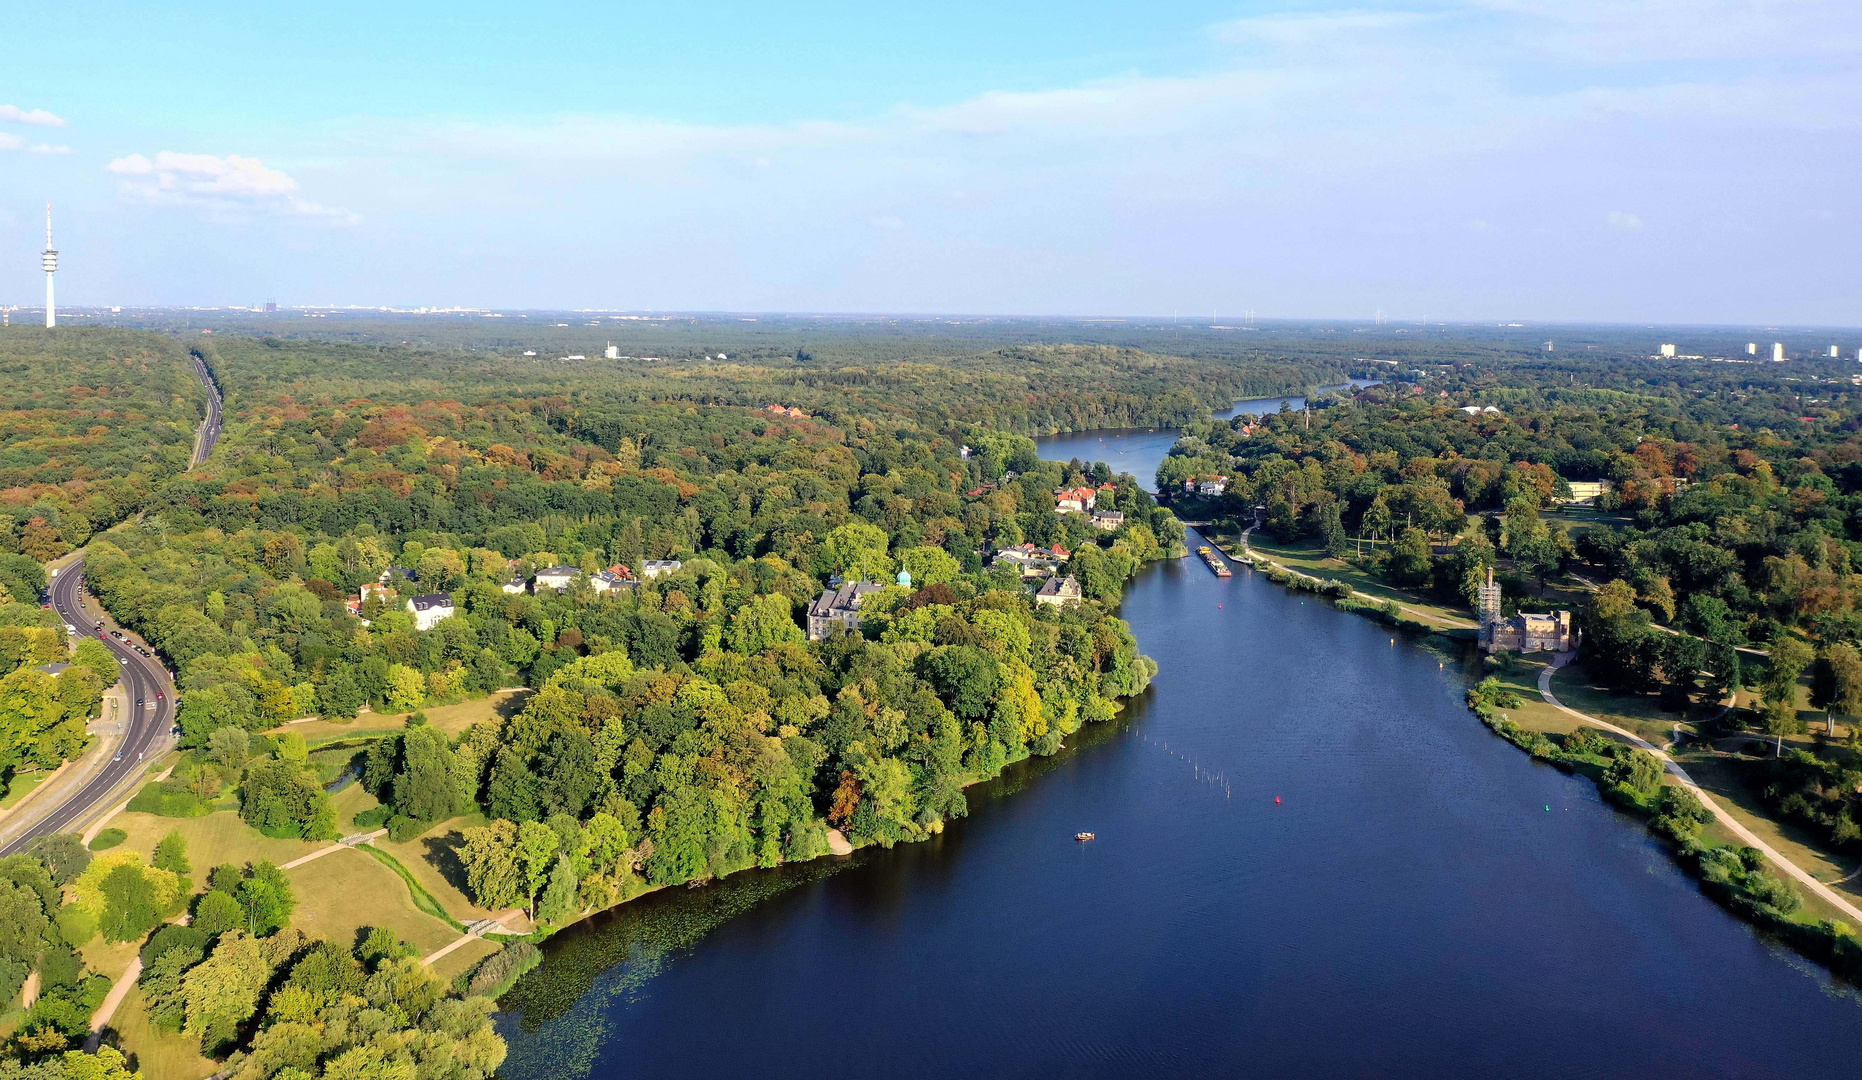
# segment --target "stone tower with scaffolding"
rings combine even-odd
[[[1510,651],[1527,652],[1565,652],[1575,648],[1579,640],[1569,611],[1541,613],[1520,613],[1510,618],[1501,617],[1501,588],[1495,581],[1490,566],[1485,584],[1477,588],[1477,614],[1479,625],[1479,645],[1486,652]]]
[[[1496,631],[1501,621],[1501,589],[1494,579],[1492,566],[1487,568],[1486,582],[1477,588],[1477,619],[1479,627],[1479,644],[1485,649],[1492,651]]]

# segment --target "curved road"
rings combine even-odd
[[[118,660],[122,689],[129,704],[123,739],[104,768],[56,806],[35,809],[41,816],[0,850],[0,857],[18,853],[34,837],[65,831],[143,770],[147,762],[168,749],[176,708],[173,680],[163,665],[136,636],[120,629],[84,587],[82,558],[55,572],[49,586],[51,606],[75,633],[98,636]],[[198,465],[210,455],[221,433],[222,397],[198,356],[192,358],[198,376],[208,390],[208,414],[201,425],[193,465]]]

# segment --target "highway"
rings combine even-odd
[[[148,646],[120,627],[84,588],[82,558],[55,572],[48,589],[52,607],[73,633],[99,637],[119,662],[119,675],[129,703],[123,739],[104,768],[59,804],[41,807],[27,803],[28,812],[40,816],[0,849],[0,857],[20,852],[33,837],[65,831],[117,791],[118,787],[171,746],[176,705],[173,681],[160,660],[137,650]],[[211,453],[221,433],[221,396],[198,357],[193,362],[209,396],[208,414],[200,427],[194,464],[199,464]]]
[[[81,560],[60,571],[50,584],[51,603],[64,622],[80,632],[95,635],[101,619],[103,641],[118,661],[121,680],[129,702],[125,736],[105,768],[57,806],[32,808],[41,815],[22,834],[0,849],[0,856],[15,854],[33,837],[64,831],[111,794],[131,775],[140,773],[148,760],[168,749],[175,713],[174,685],[159,660],[138,653],[131,643],[137,640],[120,629],[83,588]],[[122,639],[110,635],[112,630],[125,635]]]
[[[192,354],[191,359],[196,369],[197,376],[208,392],[208,413],[197,436],[196,453],[190,466],[197,466],[203,463],[211,453],[221,433],[222,417],[222,396],[198,354]]]

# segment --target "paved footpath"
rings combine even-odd
[[[1575,718],[1619,735],[1653,754],[1680,783],[1687,788],[1737,836],[1811,891],[1862,925],[1862,909],[1800,867],[1788,860],[1725,810],[1687,773],[1667,753],[1632,732],[1565,706],[1550,690],[1551,679],[1556,670],[1571,662],[1575,654],[1562,653],[1540,673],[1538,683],[1541,696],[1550,705]]]
[[[421,964],[429,966],[461,947],[493,930],[503,931],[505,921],[523,914],[522,909],[512,909],[490,919],[480,921],[469,925],[466,932],[452,942],[423,959]]]
[[[387,834],[386,828],[371,832],[355,834],[345,837],[337,843],[317,850],[281,865],[280,869],[287,870],[307,863],[330,853],[368,843]]]

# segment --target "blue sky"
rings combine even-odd
[[[1862,325],[1862,6],[1847,0],[1437,0],[1425,3],[1002,3],[784,5],[100,3],[78,1],[8,12],[9,62],[0,72],[0,304],[36,303],[43,200],[57,204],[61,297],[74,304],[338,303],[652,309],[1115,314],[1258,311],[1260,316],[1666,322]]]

